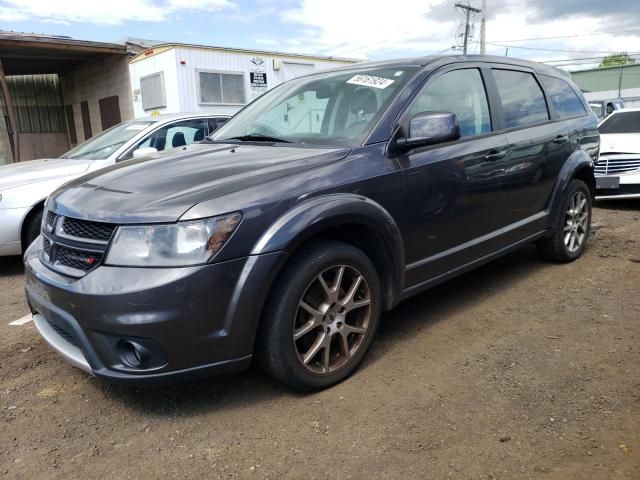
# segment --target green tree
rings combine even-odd
[[[627,52],[621,52],[606,56],[600,64],[599,66],[600,68],[625,65],[635,63],[635,60],[629,56]]]

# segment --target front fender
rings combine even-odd
[[[549,209],[550,213],[549,218],[550,223],[548,227],[552,228],[556,223],[558,216],[561,212],[562,204],[567,189],[572,179],[578,177],[586,181],[593,195],[595,192],[595,186],[594,165],[591,156],[584,150],[577,150],[570,156],[564,164],[559,174],[550,200]]]
[[[403,239],[394,218],[381,205],[370,199],[359,195],[346,193],[315,197],[298,204],[273,222],[254,246],[251,254],[255,255],[278,251],[292,252],[305,241],[325,230],[343,225],[355,225],[366,228],[379,236],[385,244],[385,262],[389,268],[390,272],[381,272],[381,277],[389,275],[390,290],[386,292],[387,305],[392,306],[403,287],[405,260]]]

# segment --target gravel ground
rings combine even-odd
[[[529,247],[410,300],[383,316],[383,326],[364,365],[350,380],[324,392],[307,395],[292,394],[256,369],[242,374],[170,386],[143,389],[105,384],[64,363],[38,336],[32,324],[10,327],[8,323],[26,314],[20,259],[0,259],[0,478],[271,478],[275,479],[322,478],[597,479],[640,478],[640,202],[600,204],[594,213],[595,233],[583,258],[569,265],[553,265],[540,260]]]

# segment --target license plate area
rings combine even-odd
[[[596,189],[619,189],[620,181],[619,177],[615,176],[604,176],[600,177],[596,177]]]

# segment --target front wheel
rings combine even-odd
[[[348,244],[331,241],[323,241],[305,247],[286,265],[269,298],[257,337],[256,354],[261,366],[276,379],[298,390],[315,390],[325,388],[341,381],[351,374],[359,365],[367,352],[378,326],[381,308],[380,304],[381,290],[378,275],[371,261],[364,253]]]
[[[537,245],[539,250],[544,257],[557,262],[566,263],[575,260],[583,253],[590,231],[592,212],[592,197],[589,189],[583,181],[574,178],[569,185],[563,204],[563,209],[557,221],[551,237],[539,241]]]
[[[23,228],[23,254],[27,248],[31,245],[40,234],[42,220],[43,214],[43,209],[41,208],[36,211],[33,211],[25,221],[25,224]]]

